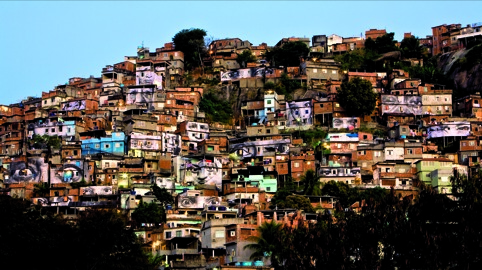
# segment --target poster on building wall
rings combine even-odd
[[[427,127],[427,137],[428,139],[454,136],[469,136],[471,131],[470,124],[469,122],[449,122],[451,123],[447,123],[434,125]]]
[[[274,74],[275,74],[275,70],[271,68],[257,67],[255,68],[249,68],[234,70],[223,72],[221,72],[221,81],[225,81],[236,80],[247,78],[254,78],[258,77],[260,78],[264,76],[270,76]]]
[[[71,101],[62,103],[61,110],[65,111],[84,110],[86,109],[86,101],[84,100],[79,100],[77,101]]]
[[[21,161],[10,162],[9,173],[9,178],[4,180],[4,184],[8,184],[26,182],[32,182],[36,183],[41,182],[48,182],[48,164],[44,162],[44,157],[30,157],[27,162]]]
[[[311,125],[313,117],[312,106],[312,101],[293,101],[286,103],[286,108],[287,118],[286,126],[291,127],[295,127],[307,125]]]
[[[204,208],[205,205],[213,205],[220,204],[222,200],[218,197],[214,196],[182,196],[182,195],[178,197],[178,208],[195,208],[200,209]]]
[[[196,184],[215,185],[219,188],[221,188],[222,182],[222,167],[221,160],[215,157],[211,159],[194,160],[196,159],[187,159],[182,163],[180,167],[182,171],[181,174],[181,178],[183,182],[190,182]]]
[[[347,129],[352,130],[360,127],[360,119],[356,117],[347,117],[345,118],[333,118],[333,128],[343,129]]]
[[[79,195],[112,195],[113,193],[113,191],[112,186],[90,186],[86,187],[82,187],[81,186]]]
[[[160,144],[161,136],[146,135],[136,134],[132,134],[131,137],[130,149],[143,150],[160,150]]]
[[[136,85],[148,85],[155,84],[157,89],[162,89],[162,76],[152,71],[147,71],[140,70],[142,71],[137,70],[139,71],[136,71]]]
[[[386,95],[382,95],[381,99],[382,107],[382,114],[390,113],[405,114],[422,115],[422,100],[421,96],[404,96]]]
[[[291,143],[290,139],[282,139],[280,140],[269,140],[248,142],[232,144],[229,145],[230,151],[231,153],[235,153],[239,156],[243,158],[248,158],[253,157],[263,156],[265,152],[274,152],[280,155],[285,154],[289,154],[289,144]]]
[[[336,167],[325,167],[320,169],[320,176],[324,177],[331,176],[342,176],[346,177],[359,176],[361,172],[360,168],[356,168]]]
[[[50,201],[46,198],[38,197],[40,198],[32,198],[32,203],[35,205],[48,206],[49,202]]]
[[[70,202],[73,202],[74,200],[73,196],[59,196],[55,197],[50,197],[49,199],[51,207],[52,206],[68,206]]]
[[[53,167],[50,171],[51,179],[51,183],[66,183],[79,182],[84,178],[83,174],[84,160],[67,160],[61,167],[57,168]],[[85,180],[89,179],[89,175]]]
[[[171,153],[174,155],[179,155],[179,154],[181,150],[180,146],[181,144],[181,140],[180,135],[176,134],[168,133],[162,133],[162,136],[161,134],[163,144],[162,151],[164,152]]]
[[[150,105],[154,102],[155,90],[152,88],[128,88],[127,91],[126,104],[131,105],[131,104],[140,105]]]

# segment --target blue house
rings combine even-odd
[[[127,138],[123,132],[112,132],[112,135],[109,137],[93,138],[82,140],[82,156],[89,155],[94,155],[100,153],[117,155],[122,156],[126,154],[127,145],[126,147]]]

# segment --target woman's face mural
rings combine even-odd
[[[35,182],[47,182],[46,174],[47,176],[48,164],[44,164],[44,159],[41,157],[36,157],[34,158],[29,158],[27,163],[23,162],[12,162],[10,165],[10,176],[8,180],[5,180],[5,183]]]

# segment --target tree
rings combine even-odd
[[[398,51],[400,49],[396,46],[397,42],[394,38],[394,34],[393,32],[391,33],[386,33],[385,35],[377,37],[375,40],[368,38],[365,42],[365,49],[368,51],[373,51],[379,54],[381,54],[394,51]]]
[[[202,29],[194,28],[189,29],[184,29],[175,34],[172,40],[175,46],[175,49],[183,52],[184,56],[184,62],[187,70],[191,70],[202,65],[202,58],[205,51],[204,42],[204,38],[206,35],[206,31]]]
[[[233,110],[229,101],[221,99],[212,92],[207,92],[209,93],[204,94],[199,104],[200,110],[206,113],[206,117],[209,121],[214,122],[219,122],[227,124],[231,123],[233,114]]]
[[[337,197],[342,207],[344,208],[348,207],[355,202],[358,198],[358,191],[356,188],[352,188],[347,184],[343,182],[333,181],[333,180],[324,184],[321,191],[323,195],[328,195],[332,196]]]
[[[125,219],[114,210],[94,210],[90,211],[82,212],[78,221],[74,228],[73,234],[63,236],[72,242],[67,252],[72,253],[70,256],[70,264],[75,269],[145,269],[149,267],[149,263],[147,255],[143,252],[140,239],[135,234],[133,229],[126,229]],[[75,254],[82,254],[82,256],[74,255]]]
[[[152,190],[154,195],[159,202],[165,207],[166,205],[171,204],[171,206],[174,202],[174,199],[170,193],[164,188],[160,188],[155,182],[151,187]]]
[[[310,169],[310,170],[306,171],[305,176],[304,174],[301,178],[301,182],[304,186],[303,190],[303,194],[306,195],[321,195],[320,184],[320,183],[317,176],[315,171]]]
[[[146,223],[155,224],[157,228],[161,223],[166,223],[166,215],[165,211],[163,207],[159,207],[156,202],[146,203],[141,201],[137,208],[136,208],[132,214],[132,219],[137,223],[135,224]]]
[[[30,141],[30,145],[35,148],[40,149],[45,149],[49,147],[56,149],[59,149],[61,145],[61,138],[57,136],[41,135],[35,134]]]
[[[311,204],[309,199],[304,196],[300,195],[287,195],[284,201],[279,201],[277,206],[281,209],[289,209],[287,208],[302,210],[305,212],[310,213],[314,213],[315,211],[312,205]]]
[[[244,250],[249,249],[254,251],[249,258],[252,260],[261,260],[264,258],[271,258],[271,265],[274,267],[278,267],[283,258],[281,257],[280,248],[284,243],[281,240],[280,234],[282,233],[282,223],[279,223],[274,220],[269,221],[271,222],[265,222],[258,227],[257,230],[260,236],[253,236],[248,239],[255,243],[247,244],[244,248]]]
[[[273,62],[275,66],[282,66],[286,67],[291,66],[300,66],[300,59],[306,57],[309,52],[309,48],[304,42],[300,41],[295,41],[293,42],[289,42],[280,47],[275,47],[266,53],[266,59]]]
[[[248,62],[249,63],[256,62],[256,57],[252,52],[251,50],[245,50],[240,54],[238,54],[236,60],[237,62],[240,66],[242,68],[246,67]]]
[[[372,84],[369,81],[356,77],[351,80],[343,82],[337,94],[337,98],[340,104],[345,110],[349,115],[356,116],[370,115],[375,108],[377,99],[377,94],[373,90]]]
[[[0,195],[0,258],[2,265],[8,268],[23,269],[65,269],[67,264],[73,269],[147,269],[149,265],[147,257],[142,250],[141,244],[132,229],[127,230],[124,218],[114,211],[92,211],[82,212],[74,225],[68,222],[60,216],[54,215],[38,206],[31,206],[29,201]],[[54,264],[48,259],[53,253],[57,257]]]
[[[413,36],[410,37],[406,38],[404,38],[401,43],[400,48],[400,49],[402,53],[402,57],[407,58],[416,58],[418,59],[422,57],[422,53],[423,51],[418,40],[418,39]]]

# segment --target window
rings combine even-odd
[[[63,126],[59,126],[58,128],[59,132],[62,132],[63,130]]]
[[[115,143],[115,147],[117,148],[121,147],[121,143]]]
[[[365,162],[363,162],[362,165],[362,167],[367,167],[367,163]]]
[[[297,162],[295,162],[294,165],[295,168],[298,168],[299,167],[299,163]]]
[[[44,100],[44,104],[47,104],[47,100]]]
[[[320,108],[323,108],[323,104],[320,104]]]
[[[78,155],[78,150],[75,150],[73,151],[74,155]]]
[[[107,149],[110,148],[110,144],[106,144],[103,146]]]
[[[100,148],[100,144],[95,144],[95,148]]]
[[[474,141],[470,141],[469,144],[469,146],[474,146],[475,144],[475,142]]]
[[[267,104],[271,104],[273,102],[271,100],[267,100]]]
[[[317,69],[313,69],[313,73],[317,73]]]
[[[358,155],[366,155],[366,151],[364,150],[362,151],[358,151]]]
[[[338,108],[340,107],[339,103],[335,103],[335,107]]]
[[[325,73],[326,75],[327,71],[326,69],[322,69],[322,73]]]
[[[171,238],[172,237],[171,232],[166,232],[166,238]]]
[[[271,133],[271,130],[270,129],[266,129],[266,133],[269,134]]]
[[[411,149],[407,149],[407,154],[413,154],[413,150]]]
[[[225,234],[225,232],[221,230],[217,230],[219,231],[215,231],[215,238],[224,238]]]
[[[45,129],[45,133],[48,133],[48,129]]]
[[[180,231],[176,231],[176,237],[182,237],[182,231],[178,230]]]
[[[105,168],[109,168],[110,167],[110,163],[109,162],[105,162],[104,165]]]
[[[55,128],[51,128],[51,132],[55,133],[53,132],[55,132]]]

